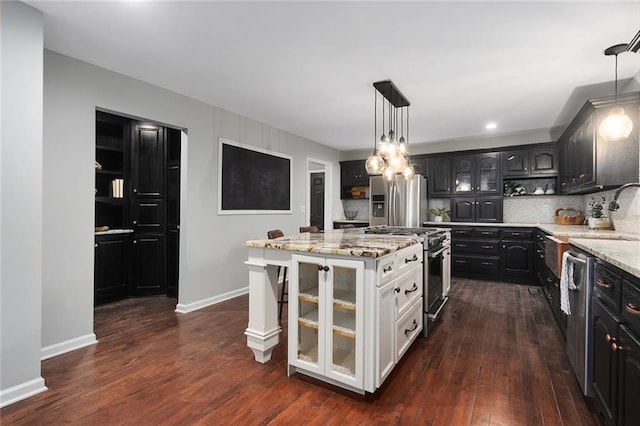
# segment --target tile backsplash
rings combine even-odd
[[[369,199],[354,200],[346,199],[341,201],[343,210],[339,212],[334,212],[334,219],[340,220],[345,219],[344,210],[357,210],[358,214],[356,218],[358,220],[369,220]]]

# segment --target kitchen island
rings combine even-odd
[[[374,392],[382,383],[422,329],[422,268],[423,246],[420,238],[415,236],[371,235],[358,230],[334,230],[316,234],[308,233],[269,240],[250,240],[243,243],[248,249],[249,289],[249,322],[245,333],[248,347],[253,351],[256,361],[264,363],[270,360],[273,349],[278,343],[281,330],[277,314],[278,266],[289,268],[288,337],[288,374],[299,372],[359,393]]]

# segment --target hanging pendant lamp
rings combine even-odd
[[[618,44],[608,48],[603,52],[607,56],[615,55],[615,106],[612,110],[599,126],[599,135],[606,141],[618,141],[627,139],[633,128],[633,123],[627,115],[622,107],[618,106],[618,78],[617,74],[618,66],[618,54],[627,50],[628,44]]]
[[[398,174],[402,174],[408,179],[412,177],[414,172],[408,157],[408,108],[410,104],[390,80],[373,83],[375,90],[374,105],[374,147],[365,164],[367,173],[375,175],[382,175],[388,180],[392,180]],[[381,117],[382,127],[382,134],[378,139],[377,118],[377,93],[382,94],[382,113]],[[389,129],[388,133],[385,132],[385,123],[388,119]],[[385,102],[388,102],[388,115],[385,115]],[[405,123],[407,131],[406,139],[404,133]],[[404,111],[405,107],[407,110],[406,121]],[[400,129],[400,138],[396,138]],[[397,120],[400,112],[400,121]]]

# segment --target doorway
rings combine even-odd
[[[307,218],[307,222],[318,227],[320,230],[332,229],[332,220],[331,185],[332,167],[331,163],[311,158],[307,158],[307,200],[306,204]]]
[[[172,298],[178,297],[179,250],[180,190],[182,130],[151,121],[138,119],[105,111],[96,110],[96,159],[94,285],[94,306],[131,297],[165,295]]]
[[[311,184],[310,189],[311,198],[310,201],[310,225],[314,225],[318,227],[319,230],[324,230],[324,196],[325,191],[324,180],[325,176],[324,172],[315,172],[310,175]]]

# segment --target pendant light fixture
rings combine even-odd
[[[398,173],[409,179],[415,174],[409,158],[408,146],[409,142],[409,102],[390,80],[374,82],[375,93],[374,102],[374,145],[372,153],[367,159],[366,164],[367,173],[374,175],[382,175],[388,180],[393,180]],[[382,127],[382,134],[378,140],[377,117],[378,92],[382,95],[382,113],[381,117]],[[385,119],[388,119],[389,131],[385,133]],[[388,105],[388,118],[385,113],[385,100]],[[400,127],[400,139],[396,136]],[[398,124],[398,115],[400,115],[400,121]],[[406,122],[405,119],[405,108],[406,110]],[[406,139],[405,136],[405,126],[406,128]]]
[[[628,44],[619,44],[607,48],[604,52],[605,56],[615,55],[615,106],[606,118],[602,122],[599,127],[599,135],[606,141],[616,141],[625,140],[630,134],[633,128],[633,123],[627,115],[622,107],[618,106],[618,78],[617,74],[618,66],[618,54],[627,51]]]

